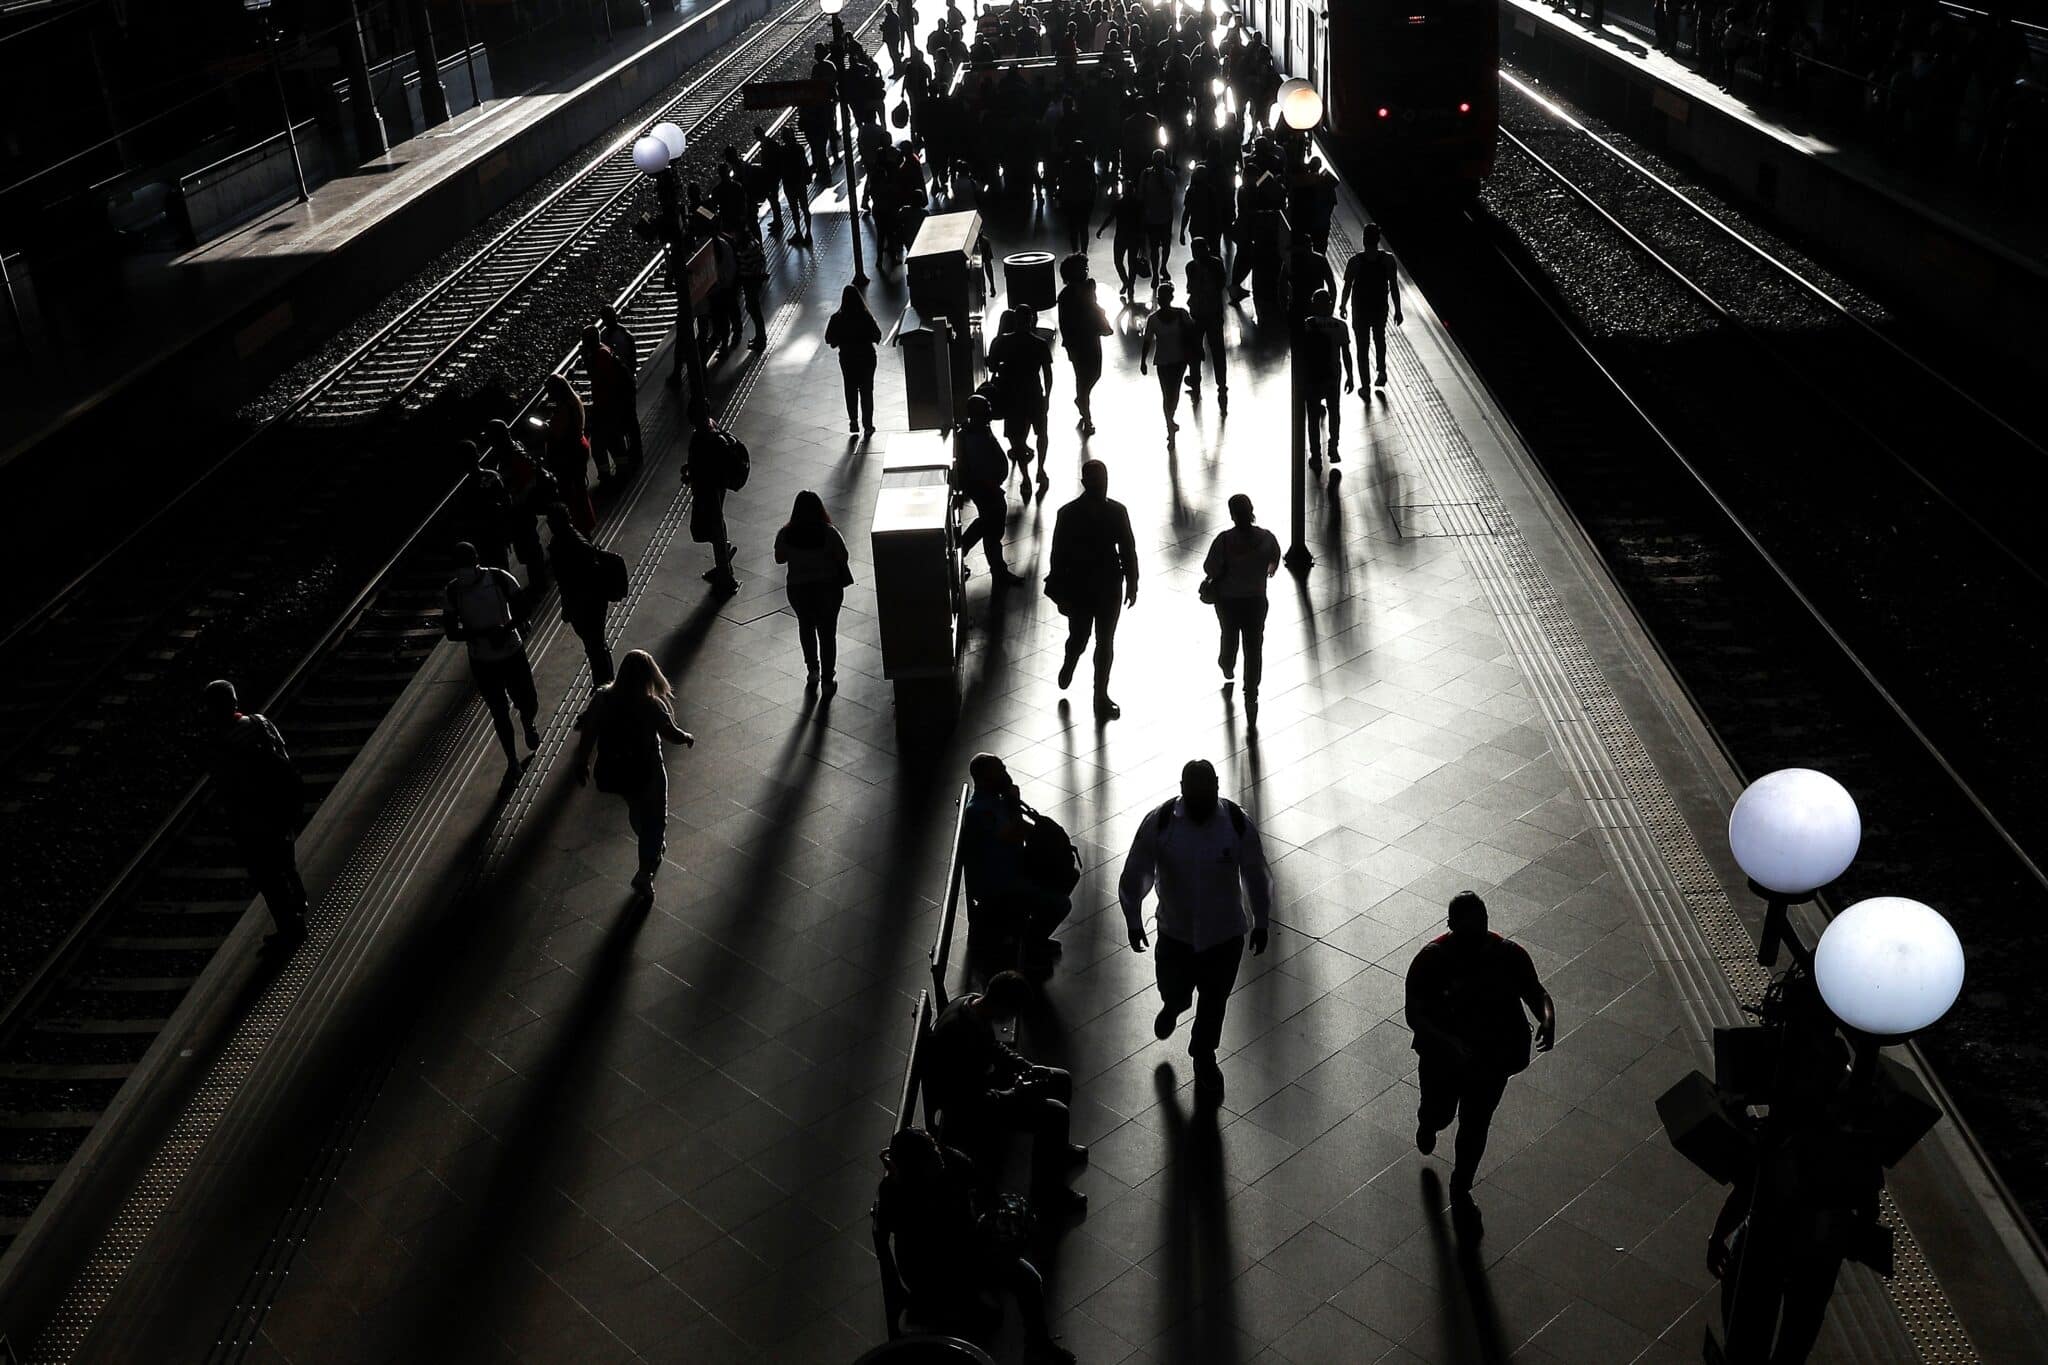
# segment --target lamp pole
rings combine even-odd
[[[671,376],[671,384],[680,387],[680,374],[687,370],[690,397],[708,400],[704,363],[698,340],[688,272],[688,259],[680,253],[687,240],[680,181],[676,166],[687,147],[683,130],[671,122],[662,122],[634,143],[632,156],[635,166],[654,181],[657,193],[657,214],[650,231],[662,242],[669,276],[677,301],[677,365]]]
[[[1885,1168],[1894,1165],[1938,1120],[1941,1112],[1909,1072],[1881,1064],[1881,1049],[1932,1026],[1958,999],[1964,972],[1962,945],[1947,921],[1926,905],[1892,896],[1858,902],[1833,918],[1810,951],[1788,918],[1789,906],[1811,899],[1846,871],[1859,850],[1862,826],[1854,800],[1836,780],[1810,769],[1787,769],[1767,774],[1745,789],[1729,816],[1729,850],[1767,907],[1758,960],[1769,968],[1785,950],[1794,964],[1772,982],[1755,1011],[1762,1027],[1715,1030],[1716,1075],[1692,1074],[1658,1099],[1658,1112],[1675,1147],[1720,1182],[1734,1184],[1710,1238],[1709,1268],[1729,1283],[1723,1295],[1721,1347],[1709,1355],[1736,1365],[1804,1362],[1835,1279],[1788,1273],[1788,1267],[1850,1260],[1890,1274],[1892,1241],[1876,1217]]]
[[[1289,300],[1290,508],[1290,544],[1283,561],[1298,576],[1304,576],[1315,561],[1305,542],[1307,461],[1306,454],[1306,405],[1301,381],[1300,356],[1305,339],[1306,282],[1294,271]],[[1321,120],[1324,103],[1313,85],[1305,79],[1296,78],[1284,82],[1277,100],[1284,123],[1304,139]]]
[[[243,8],[258,19],[271,62],[272,72],[281,110],[285,134],[293,163],[300,203],[308,202],[310,197],[291,117],[283,76],[281,56],[276,43],[275,32],[267,14],[273,0],[243,0]]]
[[[857,152],[851,106],[851,92],[847,36],[840,14],[845,0],[820,0],[820,8],[830,21],[833,35],[833,51],[837,70],[835,95],[840,106],[842,147],[845,164],[854,269],[851,283],[864,289],[870,281],[864,270],[858,187]]]

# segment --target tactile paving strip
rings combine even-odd
[[[1560,761],[1573,774],[1614,861],[1640,907],[1651,953],[1671,974],[1696,1039],[1703,1045],[1714,1025],[1743,1023],[1739,1001],[1759,999],[1769,979],[1750,937],[1625,711],[1405,334],[1391,327],[1388,348],[1395,382],[1388,391],[1389,407],[1443,504],[1477,506],[1480,533],[1452,533],[1482,585],[1556,740]],[[1881,1219],[1895,1234],[1895,1273],[1881,1280],[1896,1324],[1887,1322],[1878,1304],[1860,1302],[1849,1274],[1829,1320],[1843,1332],[1856,1359],[1894,1359],[1907,1347],[1928,1365],[1969,1365],[1979,1357],[1888,1190],[1881,1198]],[[1341,227],[1331,234],[1345,258],[1358,248]]]

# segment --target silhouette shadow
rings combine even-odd
[[[519,1304],[540,1277],[526,1258],[526,1248],[581,1215],[567,1197],[554,1192],[555,1180],[570,1173],[588,1139],[582,1121],[585,1104],[605,1078],[604,1045],[624,1015],[619,987],[632,961],[632,946],[648,912],[621,892],[626,908],[611,928],[553,1034],[550,1049],[527,1072],[527,1085],[518,1105],[501,1126],[502,1142],[477,1195],[433,1223],[419,1248],[419,1264],[441,1272],[422,1285],[410,1314],[393,1334],[397,1358],[450,1359],[472,1350],[484,1323],[517,1316]]]
[[[1444,1189],[1434,1168],[1421,1171],[1419,1185],[1440,1286],[1437,1326],[1444,1353],[1438,1358],[1452,1365],[1505,1365],[1511,1358],[1479,1247],[1483,1229],[1477,1212],[1446,1211]]]
[[[1198,1103],[1183,1111],[1177,1077],[1171,1064],[1162,1061],[1153,1072],[1168,1146],[1162,1202],[1167,1226],[1159,1282],[1173,1320],[1165,1335],[1164,1360],[1231,1365],[1246,1358],[1234,1322],[1237,1272],[1231,1257],[1231,1222],[1225,1179],[1225,1158],[1216,1105]]]

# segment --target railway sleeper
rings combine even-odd
[[[36,1022],[34,1032],[60,1036],[115,1035],[153,1035],[162,1031],[168,1024],[168,1018],[128,1018],[116,1019],[94,1018],[50,1018]]]
[[[0,1062],[0,1081],[124,1081],[134,1070],[134,1063],[99,1063],[85,1064]]]
[[[97,1124],[104,1110],[80,1110],[71,1111],[51,1111],[0,1116],[0,1130],[65,1130],[88,1129]]]
[[[98,939],[98,945],[109,950],[124,951],[203,951],[217,947],[224,939],[225,935],[185,936],[178,937],[109,935]]]

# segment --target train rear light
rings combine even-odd
[[[1472,107],[1469,101],[1461,101],[1457,107],[1459,114],[1470,114]]]
[[[1384,106],[1377,108],[1377,116],[1382,119],[1386,119],[1390,117],[1390,109]]]

